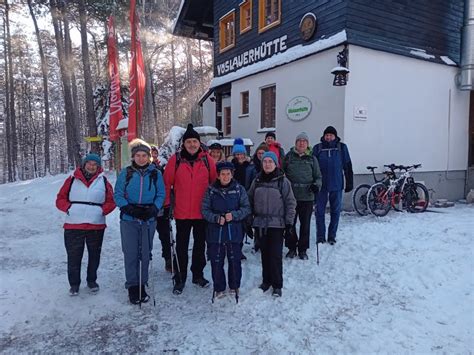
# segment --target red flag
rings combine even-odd
[[[136,0],[131,0],[130,5],[131,40],[131,56],[130,79],[130,94],[128,128],[128,141],[130,141],[138,136],[137,127],[141,117],[144,104],[145,84],[145,75],[144,64],[139,33],[139,20],[135,8]]]
[[[109,124],[109,135],[111,141],[116,141],[119,137],[119,133],[116,129],[119,121],[123,118],[121,97],[120,84],[120,80],[116,46],[115,39],[115,33],[113,17],[111,15],[108,19],[108,70],[110,82],[110,93]]]

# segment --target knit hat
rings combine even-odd
[[[236,138],[234,141],[232,152],[233,155],[238,154],[246,154],[246,150],[244,144],[244,142],[242,138]]]
[[[264,153],[262,157],[262,161],[266,158],[271,158],[275,163],[278,168],[278,161],[277,157],[275,153],[271,151],[268,151]]]
[[[100,165],[101,167],[101,159],[98,155],[93,153],[89,153],[83,158],[82,162],[82,166],[83,166],[89,161],[95,161],[99,167]]]
[[[140,139],[136,138],[129,143],[129,147],[131,151],[131,157],[133,158],[135,154],[139,151],[145,152],[147,155],[151,156],[151,148],[149,144],[144,141]]]
[[[184,142],[188,139],[194,138],[200,141],[200,136],[198,132],[193,129],[193,126],[190,122],[187,126],[187,128],[182,138],[183,143]]]
[[[158,152],[158,147],[154,145],[151,146],[151,151],[155,151]]]
[[[216,167],[217,173],[220,173],[221,170],[223,170],[227,169],[233,171],[235,170],[234,164],[230,162],[224,161],[216,164]]]
[[[270,136],[274,138],[276,141],[276,134],[273,132],[267,132],[265,136],[265,139]]]
[[[306,140],[309,144],[309,138],[306,132],[302,132],[296,136],[295,142],[297,142],[299,140]]]
[[[221,144],[217,142],[213,143],[209,146],[210,151],[211,150],[221,150],[223,149]]]
[[[323,135],[328,134],[332,134],[336,136],[337,138],[337,130],[332,126],[328,126],[324,131]]]

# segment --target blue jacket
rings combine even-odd
[[[128,204],[137,204],[146,205],[155,204],[158,210],[162,207],[165,197],[165,189],[162,175],[160,171],[156,169],[155,164],[150,164],[146,169],[143,174],[137,169],[132,167],[133,173],[127,185],[126,182],[127,168],[122,169],[116,181],[114,192],[114,198],[116,205],[120,208],[125,206]],[[131,221],[135,220],[132,216],[121,213],[121,220]],[[154,170],[156,173],[156,187],[153,177],[152,177]]]
[[[208,221],[207,228],[206,239],[207,243],[224,243],[228,241],[235,243],[241,243],[244,235],[243,221],[251,213],[248,197],[244,187],[239,184],[233,179],[227,187],[221,186],[219,181],[208,187],[202,203],[202,211],[203,217]],[[228,212],[232,212],[232,221],[222,226],[218,224],[220,217]],[[230,228],[230,236],[229,233],[229,226]]]
[[[344,189],[344,175],[346,179],[346,188],[353,185],[352,166],[350,157],[347,146],[341,142],[338,136],[333,142],[326,142],[322,136],[321,139],[321,143],[316,144],[313,148],[313,154],[318,160],[322,176],[322,186],[321,190],[330,191],[339,191]]]

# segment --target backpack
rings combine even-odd
[[[70,194],[73,182],[74,182],[75,178],[72,174],[71,178],[71,182],[67,193],[67,199],[72,205],[73,203],[80,204],[84,204],[98,206],[102,206],[103,204],[96,203],[92,202],[78,201],[70,201]],[[105,193],[107,193],[107,178],[104,176],[102,176],[103,178],[105,190]]]
[[[176,155],[175,172],[175,174],[181,162],[181,156],[180,152],[177,152]],[[203,161],[209,173],[210,173],[210,169],[209,162],[208,163],[207,155],[205,155],[199,159],[202,161]]]
[[[126,169],[126,174],[124,191],[126,191],[126,189],[132,177],[134,172],[136,171],[133,167],[129,166]],[[150,191],[152,180],[155,187],[155,191],[157,191],[157,181],[158,171],[157,169],[153,169],[150,174],[150,180],[148,190],[149,188]]]

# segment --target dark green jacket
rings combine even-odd
[[[283,160],[283,169],[287,178],[290,180],[294,195],[297,201],[314,201],[315,195],[310,189],[310,185],[316,184],[320,190],[322,183],[322,178],[318,161],[312,154],[311,148],[308,148],[306,152],[300,156],[296,151],[294,146],[285,156]]]

